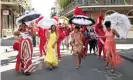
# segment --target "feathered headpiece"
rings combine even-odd
[[[99,29],[102,25],[102,21],[104,18],[104,16],[102,15],[98,17],[96,21],[96,27],[99,27]]]
[[[98,17],[96,23],[101,25],[102,23],[103,18],[104,20],[104,16],[102,15]]]
[[[87,16],[87,14],[83,12],[81,8],[77,7],[76,7],[73,13],[74,16],[80,15]]]
[[[79,15],[83,15],[83,11],[80,9],[82,8],[76,7],[73,13],[75,17],[76,16]]]

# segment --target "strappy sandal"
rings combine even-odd
[[[106,68],[105,66],[106,70],[109,70],[109,67],[106,66]]]
[[[49,70],[52,70],[53,68],[54,67],[49,67]]]
[[[79,69],[81,67],[77,66],[76,69]]]
[[[111,69],[111,73],[114,73],[116,71],[112,70]]]

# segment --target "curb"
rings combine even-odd
[[[133,38],[129,38],[127,39],[116,39],[116,44],[133,44]]]
[[[121,57],[131,62],[133,62],[133,59],[130,58],[120,54]]]

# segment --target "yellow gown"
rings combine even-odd
[[[47,46],[47,53],[45,59],[44,57],[44,61],[47,67],[53,66],[51,67],[57,67],[58,65],[58,60],[56,56],[56,49],[55,51],[56,48],[53,49],[52,46],[55,42],[57,38],[55,31],[54,33],[50,33],[50,34]]]

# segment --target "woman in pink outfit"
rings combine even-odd
[[[106,62],[105,67],[106,65],[106,69],[108,69],[108,64],[111,64],[111,72],[114,72],[114,70],[122,61],[122,60],[118,53],[116,49],[115,36],[117,36],[119,38],[120,37],[116,30],[112,29],[111,28],[111,22],[110,21],[106,21],[105,23],[106,29],[105,34],[106,40],[104,46],[105,51],[107,55]]]
[[[72,36],[72,40],[73,44],[72,42],[73,50],[73,52],[75,56],[76,60],[77,70],[80,66],[81,62],[81,57],[83,48],[83,44],[82,40],[83,36],[81,32],[80,31],[80,27],[78,26],[76,26],[74,32]]]

